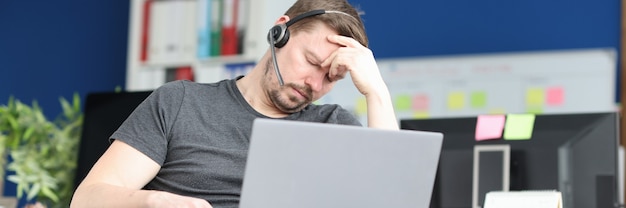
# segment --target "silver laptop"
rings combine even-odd
[[[331,208],[338,207],[378,208],[385,207],[402,208],[407,207],[420,208],[429,207],[443,137],[442,133],[403,130],[397,131],[383,130],[361,127],[268,119],[255,119],[253,126],[240,204],[240,208]]]

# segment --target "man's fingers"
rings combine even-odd
[[[338,44],[342,46],[353,47],[362,47],[362,45],[357,41],[352,38],[344,36],[338,35],[330,35],[326,37],[330,42]]]
[[[345,51],[344,51],[340,49],[333,52],[333,53],[320,65],[325,68],[328,67],[329,69],[328,76],[333,80],[339,80],[343,78],[349,69],[348,66],[350,65],[349,61],[346,57]]]

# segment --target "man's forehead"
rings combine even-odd
[[[300,42],[304,52],[307,54],[320,61],[322,61],[332,54],[336,49],[340,47],[338,44],[333,43],[328,40],[328,36],[335,34],[331,29],[327,31],[317,31],[307,32],[300,37],[298,42]]]

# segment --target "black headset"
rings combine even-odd
[[[281,48],[286,45],[289,39],[290,35],[288,27],[300,20],[309,17],[326,13],[326,10],[311,10],[313,11],[306,12],[297,16],[283,24],[276,25],[271,28],[268,33],[267,38],[270,45],[274,68],[279,82],[280,86],[283,86],[284,84],[281,74],[278,67],[275,52],[275,48]]]
[[[293,24],[305,18],[326,13],[326,10],[311,10],[313,11],[306,12],[297,16],[285,23],[273,26],[268,33],[268,42],[272,45],[277,48],[282,48],[286,44],[289,39],[290,35],[289,31],[287,28]]]

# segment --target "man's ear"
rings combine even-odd
[[[275,25],[284,24],[290,20],[289,16],[283,15],[277,19],[275,23]]]

